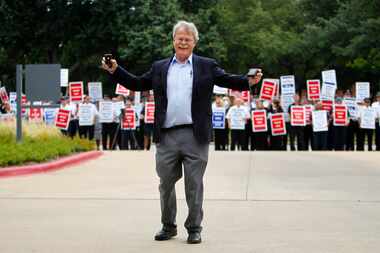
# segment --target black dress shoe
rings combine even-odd
[[[200,232],[191,232],[191,234],[190,232],[187,240],[187,243],[192,244],[198,244],[202,242],[201,236]]]
[[[177,235],[177,230],[175,229],[170,229],[170,230],[163,229],[161,230],[155,235],[154,239],[157,241],[163,241],[168,240]]]

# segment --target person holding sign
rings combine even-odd
[[[135,133],[136,128],[137,114],[134,108],[133,107],[133,101],[130,97],[126,99],[125,107],[122,111],[121,126],[122,126],[120,130],[120,150],[136,150],[137,148],[136,131]]]
[[[313,136],[313,144],[312,146],[313,150],[319,151],[323,151],[327,150],[328,140],[328,123],[330,119],[329,115],[329,111],[323,110],[323,106],[321,102],[319,102],[315,105],[315,109],[312,113]]]
[[[261,151],[268,150],[268,129],[267,125],[268,125],[267,109],[264,105],[262,100],[258,99],[257,98],[255,107],[252,111],[253,116],[252,118],[252,122],[253,140],[255,144],[255,148],[257,151]],[[256,116],[258,112],[261,112],[261,116]]]
[[[228,127],[226,127],[226,121],[227,123],[226,114],[226,109],[223,101],[222,96],[218,95],[215,96],[215,101],[212,105],[212,109],[213,113],[212,120],[213,123],[214,135],[215,151],[223,150],[228,150],[227,142],[228,138]]]
[[[271,134],[270,137],[270,150],[286,150],[285,141],[284,143],[284,138],[287,138],[287,135],[275,135]],[[283,113],[284,112],[280,104],[280,101],[277,99],[275,99],[269,107],[268,109],[268,113],[271,114]]]
[[[78,113],[79,121],[79,134],[80,138],[88,138],[89,140],[93,140],[94,136],[95,124],[95,118],[98,113],[97,109],[95,105],[91,103],[91,99],[90,97],[86,95],[83,100],[83,103],[79,104],[79,109]]]
[[[376,151],[380,151],[380,92],[377,92],[376,97],[376,101],[372,104],[372,108],[374,108],[377,113],[376,114],[376,124],[375,137]]]
[[[370,106],[370,102],[371,102],[370,98],[365,98],[364,101],[363,106],[360,108],[359,113],[359,125],[360,127],[357,139],[357,150],[360,151],[364,151],[365,136],[367,136],[368,150],[368,151],[372,151],[373,132],[375,128],[376,111]]]
[[[295,138],[297,138],[297,150],[301,151],[306,150],[305,143],[304,134],[306,122],[306,113],[303,115],[304,119],[302,119],[303,124],[297,124],[296,126],[294,122],[295,118],[295,114],[292,115],[292,108],[294,107],[298,107],[302,106],[299,94],[295,94],[294,97],[294,103],[289,107],[288,112],[290,115],[290,120],[291,122],[289,131],[290,139],[290,147],[292,151],[295,151]]]
[[[238,150],[247,150],[245,140],[245,126],[247,121],[250,116],[247,108],[243,105],[243,100],[239,97],[235,97],[234,102],[234,106],[231,107],[228,112],[226,116],[226,117],[228,121],[228,125],[231,130],[231,142],[230,151],[234,151],[236,145]]]
[[[333,124],[332,128],[333,134],[333,144],[334,150],[338,151],[342,151],[345,150],[346,140],[347,129],[349,122],[349,120],[347,106],[343,104],[343,99],[338,97],[339,98],[336,98],[332,115],[333,119]]]
[[[357,137],[359,129],[359,125],[357,116],[358,112],[358,108],[359,108],[355,97],[352,97],[352,93],[349,89],[345,91],[343,99],[344,103],[347,107],[349,114],[349,123],[347,127],[346,134],[346,145],[345,150],[348,151],[354,151],[355,149],[355,139],[357,139]]]
[[[153,133],[154,125],[154,109],[155,111],[154,97],[151,95],[149,95],[143,109],[142,108],[142,113],[144,113],[145,114],[140,117],[144,120],[144,149],[146,150],[150,150]]]
[[[154,62],[150,70],[141,76],[136,76],[121,68],[114,59],[102,59],[102,66],[110,75],[115,82],[124,85],[129,89],[141,91],[153,89],[156,107],[155,116],[154,140],[157,144],[156,161],[156,170],[160,180],[161,218],[162,228],[153,238],[158,241],[167,240],[177,235],[176,214],[176,201],[175,184],[182,176],[182,165],[184,169],[185,190],[189,213],[185,223],[188,234],[187,242],[191,244],[201,243],[201,236],[203,213],[203,179],[208,159],[208,150],[212,132],[211,119],[212,114],[211,107],[211,99],[214,85],[237,90],[249,90],[250,85],[255,85],[261,80],[262,74],[259,68],[254,76],[248,78],[242,75],[232,75],[225,72],[214,59],[207,58],[192,54],[199,37],[196,25],[185,21],[180,21],[173,27],[172,40],[175,53],[172,57]]]

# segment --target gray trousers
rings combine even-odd
[[[176,227],[176,214],[177,210],[176,201],[175,183],[182,177],[182,168],[183,166],[186,198],[189,212],[185,224],[186,229],[190,232],[200,232],[202,229],[201,224],[203,217],[203,211],[202,207],[203,201],[203,179],[208,159],[208,144],[199,144],[195,139],[192,128],[177,129],[167,130],[162,133],[160,137],[160,143],[156,144],[157,149],[156,154],[156,170],[160,180],[159,188],[161,205],[161,219],[164,229],[169,228]]]

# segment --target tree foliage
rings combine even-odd
[[[198,27],[200,34],[200,40],[196,48],[196,53],[217,59],[225,69],[231,72],[245,73],[250,66],[259,65],[264,68],[266,76],[271,77],[287,74],[295,74],[300,88],[304,85],[306,79],[319,78],[321,70],[334,67],[338,73],[339,86],[343,88],[350,87],[355,80],[367,80],[374,84],[378,84],[380,75],[380,2],[372,0],[245,0],[108,0],[17,0],[0,0],[0,80],[13,90],[15,82],[15,65],[35,63],[59,63],[70,69],[70,79],[89,81],[99,80],[104,82],[109,92],[114,88],[107,86],[107,76],[99,69],[100,59],[104,53],[113,53],[121,63],[134,73],[140,74],[147,70],[153,61],[172,55],[172,27],[175,22],[182,19],[193,21]]]

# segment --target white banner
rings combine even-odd
[[[337,87],[337,83],[336,74],[335,70],[328,70],[322,72],[322,84],[321,95],[321,99],[328,100],[334,100]]]
[[[317,111],[313,111],[312,113],[312,117],[313,131],[315,132],[328,131],[328,130],[327,111],[323,110],[319,110]]]
[[[80,104],[79,106],[79,110],[78,114],[79,118],[79,125],[82,126],[89,126],[94,124],[94,116],[92,110],[92,105],[90,104]]]
[[[213,92],[214,94],[218,94],[227,95],[228,93],[228,88],[218,87],[220,86],[214,85]]]
[[[88,85],[88,94],[90,97],[92,102],[93,101],[98,101],[102,99],[103,98],[102,87],[102,83],[100,82],[89,82]]]
[[[114,118],[113,111],[113,104],[115,104],[111,101],[103,101],[99,102],[99,121],[102,123],[109,123],[113,122],[113,116]]]
[[[286,95],[294,95],[296,90],[295,85],[295,76],[293,75],[289,75],[287,76],[282,76],[280,77],[281,83],[281,94]]]
[[[227,114],[227,118],[230,119],[230,129],[237,130],[244,130],[245,128],[246,121],[248,117],[246,108],[242,107],[238,107],[232,106],[234,107],[231,107]]]
[[[360,110],[360,128],[365,129],[375,129],[376,111],[374,108],[366,108]]]
[[[68,87],[69,77],[69,69],[61,69],[60,74],[60,86],[63,87]]]
[[[370,98],[370,83],[368,82],[356,82],[356,101],[359,102],[363,102],[365,98]]]

